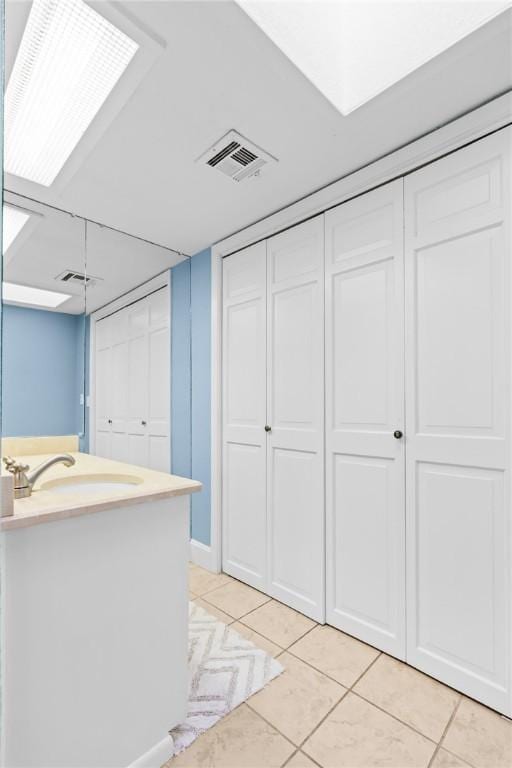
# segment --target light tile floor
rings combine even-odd
[[[190,570],[191,599],[280,660],[285,668],[284,673],[201,736],[184,752],[167,763],[165,768],[282,768],[312,768],[375,768],[512,768],[512,722],[410,667],[335,629],[320,625],[278,602],[224,574],[214,575],[192,564]]]

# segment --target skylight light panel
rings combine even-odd
[[[4,282],[2,284],[2,297],[4,302],[48,309],[55,309],[66,301],[71,298],[71,295],[19,284]]]
[[[30,217],[29,213],[21,209],[7,205],[3,205],[3,210],[2,229],[3,227],[2,240],[2,247],[4,255],[20,233],[23,228],[28,221]]]
[[[5,171],[45,186],[51,185],[129,64],[139,47],[137,43],[81,0],[34,0],[6,91],[5,104]]]
[[[273,0],[267,3],[256,0],[237,0],[238,4],[291,61],[342,114],[346,115],[382,92],[511,6],[510,0],[482,2],[419,2],[376,0]]]

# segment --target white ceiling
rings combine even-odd
[[[172,248],[191,254],[411,141],[512,87],[512,11],[505,12],[348,116],[341,115],[234,2],[125,1],[117,4],[151,35],[164,39],[166,47],[152,68],[103,133],[67,182],[47,189],[11,176],[5,179],[8,188]],[[264,169],[260,177],[239,184],[210,168],[195,163],[195,159],[232,127],[280,160]],[[25,0],[6,0],[6,68],[8,77],[30,6]]]
[[[418,2],[383,2],[379,0],[340,1],[322,0],[307,2],[300,0],[273,0],[269,3],[258,0],[236,0],[239,4],[288,57],[342,114],[346,115],[368,101],[496,16],[510,5],[509,0]]]
[[[161,247],[152,245],[109,229],[87,222],[87,231],[85,221],[40,204],[30,203],[15,195],[6,192],[5,203],[28,209],[34,213],[6,253],[3,262],[3,279],[9,282],[68,294],[72,297],[51,311],[73,314],[90,313],[103,306],[177,264],[182,260],[178,254]],[[83,285],[56,280],[64,271],[74,271],[97,279],[92,285],[88,285],[85,292]]]

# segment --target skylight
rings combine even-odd
[[[24,226],[30,218],[30,214],[24,210],[4,204],[3,211],[2,228],[3,226],[2,244],[3,254],[5,254],[19,234]]]
[[[2,297],[4,302],[16,304],[28,305],[32,307],[38,307],[54,309],[72,297],[70,295],[19,284],[4,282],[2,284]]]
[[[264,2],[256,0],[237,0],[239,5],[267,35],[342,114],[346,115],[379,94],[510,6],[511,2],[428,2],[345,0],[318,0],[302,2],[295,0]]]
[[[138,49],[138,44],[81,0],[33,0],[32,6],[7,88],[5,100],[5,171],[45,186],[51,185],[125,70]]]

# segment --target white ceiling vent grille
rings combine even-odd
[[[229,177],[238,182],[259,173],[263,166],[278,160],[233,130],[231,130],[199,157],[196,161],[218,170]]]
[[[58,275],[54,280],[70,284],[76,284],[92,286],[93,285],[102,279],[98,278],[71,270],[66,270]]]

